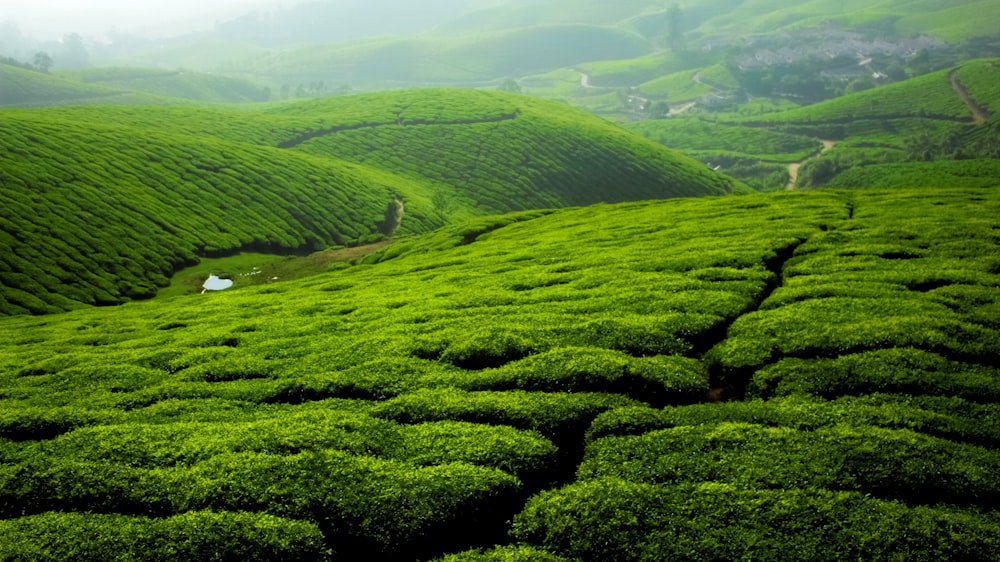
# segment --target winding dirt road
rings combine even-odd
[[[789,169],[790,180],[786,187],[788,191],[795,191],[800,169],[802,165],[809,161],[819,157],[833,149],[836,145],[836,142],[831,140],[821,140],[823,147],[819,152],[808,158],[799,162],[790,164]]]

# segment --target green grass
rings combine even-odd
[[[236,287],[270,281],[277,275],[273,275],[273,266],[279,262],[285,261],[289,258],[268,254],[242,253],[237,256],[221,258],[202,258],[199,264],[181,270],[171,277],[170,285],[157,291],[157,297],[169,297],[202,292],[202,285],[210,275],[215,275],[221,278],[234,280]]]
[[[804,192],[621,203],[487,217],[400,241],[328,271],[291,281],[41,316],[0,318],[0,530],[0,558],[32,557],[104,559],[112,549],[126,557],[200,557],[209,544],[222,556],[250,559],[320,559],[324,556],[458,560],[637,560],[683,558],[803,558],[951,556],[988,561],[996,546],[1000,429],[997,425],[998,192],[991,188]]]

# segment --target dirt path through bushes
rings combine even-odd
[[[958,69],[954,69],[949,74],[949,79],[952,87],[959,96],[972,112],[974,120],[977,125],[981,125],[987,122],[991,117],[990,113],[983,108],[972,98],[967,89],[957,78],[957,73]]]
[[[802,165],[811,160],[819,157],[833,149],[837,145],[836,141],[828,140],[821,140],[823,147],[818,153],[804,160],[789,165],[789,170],[790,180],[786,187],[788,191],[795,191],[800,169]]]

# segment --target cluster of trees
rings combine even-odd
[[[328,86],[323,80],[306,83],[300,83],[293,88],[290,84],[286,83],[281,85],[281,90],[282,99],[318,97],[344,95],[351,93],[352,89],[350,85],[345,83],[335,87]]]
[[[30,63],[24,62],[11,57],[4,56],[0,58],[0,64],[18,67],[28,70],[35,70],[46,73],[53,67],[54,61],[48,53],[44,52],[39,52],[35,54]]]
[[[0,63],[12,65],[31,70],[35,70],[46,73],[56,65],[63,69],[77,69],[90,67],[90,55],[82,37],[74,33],[67,35],[57,46],[57,52],[54,58],[50,51],[37,51],[32,57],[30,62],[22,62],[10,57],[0,57]]]

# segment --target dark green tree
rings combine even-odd
[[[505,79],[498,89],[501,91],[515,93],[522,93],[522,88],[520,84],[514,79]]]
[[[384,220],[377,225],[378,231],[386,236],[390,236],[398,229],[401,224],[405,210],[404,202],[398,196],[395,200],[389,203],[384,213]]]
[[[907,62],[907,68],[911,76],[918,76],[932,72],[932,64],[929,52],[925,49],[921,49],[910,58]]]
[[[89,53],[85,45],[82,37],[76,33],[72,33],[64,38],[63,43],[63,52],[60,58],[60,68],[76,69],[90,67]]]
[[[682,10],[675,2],[668,9],[666,13],[666,47],[672,51],[680,50],[684,48],[683,33],[681,29]]]
[[[666,101],[661,100],[653,102],[648,102],[647,111],[651,118],[657,119],[666,117],[670,111],[670,106]]]
[[[47,73],[52,67],[54,63],[53,59],[48,53],[39,51],[35,54],[33,60],[34,67],[40,71]]]

